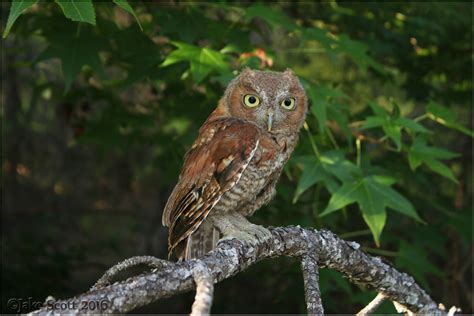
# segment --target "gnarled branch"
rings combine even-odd
[[[411,312],[435,315],[446,314],[409,275],[400,272],[377,257],[370,256],[363,252],[357,243],[344,241],[331,232],[324,230],[305,229],[293,226],[284,228],[270,228],[273,237],[252,246],[233,239],[219,243],[217,248],[202,258],[181,262],[165,264],[159,268],[106,286],[96,288],[73,298],[56,302],[53,310],[50,305],[32,313],[68,312],[77,313],[123,313],[148,304],[159,299],[195,289],[197,283],[198,291],[193,309],[195,313],[208,313],[212,296],[212,285],[236,274],[262,259],[283,256],[296,257],[301,259],[305,283],[306,298],[309,314],[319,314],[323,312],[318,285],[318,268],[331,268],[337,270],[352,282],[377,290],[387,299],[403,306]],[[91,311],[89,302],[96,302],[97,309]]]

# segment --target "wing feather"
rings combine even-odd
[[[229,190],[240,180],[241,176],[253,157],[259,145],[260,131],[255,125],[232,118],[221,118],[204,124],[191,150],[186,154],[184,164],[178,181],[165,207],[163,215],[163,224],[169,227],[168,247],[170,252],[174,249],[184,249],[183,245],[176,247],[185,241],[193,232],[197,230],[224,194]]]

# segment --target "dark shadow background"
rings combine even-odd
[[[95,2],[97,25],[78,24],[65,18],[56,3],[40,2],[21,16],[2,45],[2,313],[27,312],[33,308],[29,303],[16,311],[8,300],[44,301],[47,296],[66,298],[88,290],[107,268],[130,256],[150,255],[165,259],[167,231],[161,224],[162,210],[177,178],[184,153],[196,135],[199,127],[216,104],[234,70],[246,66],[281,70],[289,67],[314,84],[329,88],[328,92],[343,91],[349,98],[323,97],[330,111],[341,105],[345,110],[329,112],[327,123],[341,149],[351,161],[357,160],[350,123],[360,121],[372,113],[366,102],[375,101],[388,106],[391,96],[398,102],[402,112],[412,118],[423,114],[430,99],[440,103],[460,126],[472,126],[472,6],[467,3],[268,3],[261,6],[246,2],[229,4],[224,2],[202,4],[132,2],[144,28],[142,33],[133,17],[110,2]],[[444,162],[460,182],[455,183],[423,167],[411,172],[405,154],[397,154],[369,142],[363,147],[363,168],[384,168],[398,179],[397,189],[411,201],[427,225],[417,224],[411,219],[391,211],[378,249],[355,204],[324,219],[317,216],[331,197],[324,185],[313,186],[294,204],[292,200],[301,172],[296,163],[290,163],[278,187],[278,195],[271,204],[258,212],[253,221],[266,225],[297,225],[328,228],[341,236],[361,243],[369,253],[382,256],[400,269],[413,275],[437,302],[461,307],[464,313],[472,313],[472,138],[461,131],[428,120],[421,122],[434,133],[427,137],[432,144],[459,153],[459,157]],[[303,284],[298,262],[289,258],[265,261],[216,286],[213,313],[305,313]],[[324,308],[329,313],[355,313],[374,297],[375,293],[351,284],[333,271],[321,271]],[[174,48],[171,40],[219,50],[228,46],[227,71],[212,70],[198,81],[199,72],[190,71],[188,62],[159,67]],[[194,292],[159,301],[136,311],[144,313],[189,313]],[[78,68],[70,89],[66,90],[60,59],[51,57],[65,57],[76,50]],[[315,141],[323,152],[334,148],[329,134],[318,132],[318,122],[312,111],[307,119]],[[331,35],[291,33],[292,25],[308,29],[312,27],[352,39],[336,50],[331,45]],[[308,134],[303,134],[296,156],[313,154]],[[89,67],[85,53],[97,50],[102,67]],[[1,2],[3,28],[6,24],[11,3]],[[382,131],[362,131],[371,137],[383,137]],[[379,312],[395,312],[390,304],[384,303]],[[250,7],[257,13],[255,19],[248,15]],[[316,100],[324,92],[314,89]],[[410,144],[409,136],[403,135],[403,143]]]

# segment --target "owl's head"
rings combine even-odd
[[[306,94],[299,80],[289,68],[283,72],[252,70],[246,67],[229,85],[226,90],[223,100],[225,110],[230,116],[240,118],[254,123],[263,129],[272,133],[279,133],[298,132],[304,121],[308,105]]]

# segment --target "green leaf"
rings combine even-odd
[[[403,196],[388,185],[384,183],[380,182],[378,176],[373,176],[367,179],[367,185],[383,199],[383,203],[388,207],[402,214],[412,218],[420,222],[424,222],[419,216],[410,201]]]
[[[386,212],[384,202],[381,196],[373,188],[370,178],[366,178],[360,181],[361,184],[357,193],[357,200],[359,207],[362,212],[363,219],[366,223],[371,231],[375,242],[378,247],[380,244],[380,236],[386,221]]]
[[[84,65],[88,65],[94,70],[98,72],[98,74],[105,77],[102,64],[98,54],[99,50],[103,49],[103,40],[95,35],[92,31],[87,28],[83,28],[78,36],[71,32],[60,32],[54,33],[54,37],[47,38],[50,40],[50,45],[42,52],[38,58],[38,60],[42,60],[52,58],[59,58],[61,61],[63,75],[65,83],[65,92],[68,91],[73,81]],[[65,24],[63,27],[67,29],[69,25]]]
[[[433,260],[427,257],[426,247],[417,240],[415,243],[408,243],[400,239],[400,247],[395,261],[396,265],[406,270],[415,277],[417,281],[421,283],[423,287],[429,289],[429,285],[426,276],[433,275],[439,279],[445,277],[445,275],[433,262]]]
[[[436,147],[427,146],[424,140],[417,138],[414,143],[409,150],[408,155],[409,164],[411,169],[415,170],[423,163],[431,170],[451,180],[456,183],[458,182],[450,168],[437,159],[451,159],[459,156],[459,154],[450,151],[442,148]]]
[[[309,167],[305,167],[301,176],[298,183],[293,199],[293,203],[296,203],[301,194],[305,192],[310,187],[323,179],[323,172],[322,167],[319,163],[315,163]]]
[[[293,203],[296,203],[300,196],[313,185],[319,182],[325,182],[327,187],[333,187],[335,182],[333,177],[326,171],[320,161],[311,156],[307,159],[302,159],[303,171],[298,183],[293,199]]]
[[[422,164],[423,160],[417,153],[413,151],[409,151],[408,155],[408,159],[410,167],[413,171],[415,170]]]
[[[387,117],[388,113],[386,110],[375,102],[369,102],[368,104],[372,110],[375,115],[378,116],[383,117]]]
[[[91,0],[82,0],[78,1],[68,0],[54,0],[61,8],[65,16],[73,21],[80,22],[84,22],[89,23],[96,26],[96,19],[94,7]]]
[[[415,210],[412,204],[404,197],[388,185],[393,181],[381,181],[381,176],[369,176],[357,181],[345,182],[331,197],[327,207],[319,216],[325,216],[352,203],[357,202],[362,213],[363,218],[372,232],[376,244],[380,245],[380,236],[386,221],[386,208],[388,207],[404,215],[412,218],[418,221],[423,222]]]
[[[248,22],[251,18],[257,17],[262,19],[266,22],[273,28],[282,27],[287,30],[290,31],[297,29],[298,27],[289,17],[280,11],[272,8],[267,5],[257,4],[251,6],[246,9],[245,18]]]
[[[382,126],[383,130],[388,137],[393,140],[393,141],[396,145],[398,151],[402,150],[401,149],[401,128],[400,126],[395,124],[390,121],[387,122],[387,123]]]
[[[434,118],[439,119],[443,121],[443,123],[449,122],[454,124],[456,120],[456,116],[455,112],[451,111],[447,108],[438,103],[434,102],[435,101],[430,101],[428,104],[426,109],[428,114],[431,114]]]
[[[327,109],[329,105],[330,104],[323,99],[325,98],[318,98],[318,97],[314,90],[309,90],[309,94],[310,98],[312,101],[311,111],[316,118],[318,122],[319,131],[322,132],[326,129],[327,113]]]
[[[236,45],[232,43],[230,43],[220,50],[220,53],[225,54],[230,54],[234,53],[239,54],[242,52],[240,48]]]
[[[454,175],[451,169],[441,162],[437,160],[433,159],[424,159],[424,163],[428,166],[428,168],[437,173],[447,178],[456,183],[458,183],[458,181]]]
[[[311,111],[317,119],[320,132],[324,132],[326,128],[327,115],[328,109],[334,107],[334,100],[341,99],[349,99],[349,97],[341,91],[337,89],[322,85],[315,85],[306,80],[303,80],[303,84],[307,92],[312,103],[312,106],[310,107]]]
[[[341,186],[337,191],[333,193],[331,197],[328,205],[325,209],[320,215],[322,217],[342,208],[357,201],[358,197],[358,191],[362,184],[362,181],[355,181],[357,182],[346,183]]]
[[[402,144],[401,139],[402,134],[401,133],[403,127],[414,132],[429,134],[431,132],[415,121],[407,118],[399,117],[400,113],[400,110],[397,104],[393,101],[393,110],[391,115],[387,117],[387,112],[381,107],[375,103],[369,103],[369,104],[376,116],[371,116],[367,117],[364,123],[362,124],[361,129],[368,129],[378,127],[382,127],[383,130],[386,136],[390,138],[396,145],[399,152]]]
[[[225,55],[219,52],[206,47],[204,48],[179,42],[172,42],[172,44],[178,47],[178,48],[169,54],[161,65],[163,67],[168,66],[181,61],[188,61],[190,64],[190,69],[196,82],[200,82],[214,70],[216,70],[221,73],[226,73],[230,71],[228,65],[225,61]]]
[[[321,154],[320,160],[325,170],[329,173],[333,175],[338,179],[343,182],[347,182],[352,181],[359,179],[363,176],[362,170],[357,166],[353,163],[345,158],[343,151],[329,151]]]
[[[392,119],[396,119],[400,118],[401,112],[401,110],[397,102],[396,102],[392,100],[391,103],[392,107],[392,111],[390,116],[391,116]]]
[[[375,181],[381,184],[386,186],[390,186],[396,183],[397,181],[397,179],[393,177],[385,175],[373,175],[372,178]]]
[[[335,40],[331,37],[329,36],[329,32],[323,29],[314,27],[312,28],[306,28],[302,29],[303,35],[303,39],[308,40],[314,40],[320,43],[325,49],[329,54],[333,49],[334,45],[337,44]]]
[[[370,116],[368,117],[367,117],[363,124],[362,123],[361,129],[369,129],[371,128],[383,126],[387,122],[386,118],[377,116]]]
[[[427,111],[428,117],[437,122],[445,126],[459,131],[471,137],[474,137],[474,132],[466,128],[460,124],[456,121],[457,119],[454,111],[450,111],[449,109],[433,101],[430,101],[427,107]]]
[[[30,1],[26,0],[13,0],[10,7],[10,11],[7,22],[6,27],[3,33],[3,38],[7,37],[14,23],[21,14],[27,9],[38,2],[37,0]]]
[[[372,196],[367,195],[366,199],[361,200],[367,204],[361,204],[360,207],[362,211],[362,216],[367,225],[371,231],[375,242],[378,248],[380,245],[380,237],[386,222],[387,215],[385,210],[378,208],[370,208],[374,204],[367,203],[370,201],[374,202],[370,199]]]
[[[134,10],[126,0],[113,0],[113,2],[129,13],[134,17],[138,24],[141,30],[143,31],[143,29],[140,21]]]
[[[413,120],[406,118],[400,117],[395,120],[395,124],[397,124],[401,126],[414,132],[424,133],[428,134],[432,134],[432,132],[419,123]]]
[[[339,36],[337,40],[339,45],[338,50],[350,56],[352,60],[356,63],[359,68],[365,71],[369,66],[381,74],[385,74],[386,72],[382,65],[369,56],[367,52],[368,50],[368,45],[363,42],[351,39],[348,35],[343,33]]]
[[[440,159],[450,159],[455,158],[460,156],[459,154],[445,149],[444,148],[428,146],[423,142],[418,139],[415,143],[411,148],[411,150],[427,158]]]
[[[349,107],[343,104],[337,102],[331,105],[328,109],[328,115],[329,119],[333,120],[336,122],[342,133],[346,138],[351,147],[353,142],[352,143],[353,136],[351,128],[349,126]]]

